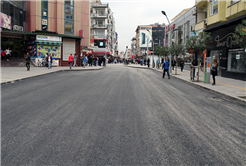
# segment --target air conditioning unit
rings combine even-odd
[[[204,24],[207,25],[207,19],[204,19]]]
[[[195,31],[195,25],[193,25],[192,24],[191,29],[192,32]]]
[[[192,11],[192,15],[196,15],[197,11],[196,12],[196,8],[193,8]]]

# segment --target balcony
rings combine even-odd
[[[94,8],[107,8],[108,6],[108,4],[101,4],[95,3],[91,3],[91,7]]]
[[[227,20],[229,20],[240,16],[246,14],[246,2],[244,1],[239,1],[227,7],[226,12],[226,16],[225,16]]]
[[[207,27],[206,22],[205,20],[207,19],[204,20],[200,22],[195,25],[195,31],[198,31],[206,28]]]
[[[196,0],[196,6],[198,9],[202,9],[201,10],[206,8],[208,3],[208,1],[206,0]]]
[[[96,13],[92,13],[91,16],[91,18],[108,18],[108,14],[104,13],[102,14]]]
[[[94,29],[107,29],[107,25],[103,24],[93,24],[91,27]]]

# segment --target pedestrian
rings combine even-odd
[[[165,72],[167,72],[168,76],[168,79],[170,79],[169,68],[169,63],[168,59],[169,61],[168,57],[165,62],[164,62],[162,67],[163,71],[163,75],[162,78],[166,77],[165,76]]]
[[[103,66],[107,67],[106,66],[106,62],[105,64],[106,59],[104,55],[102,61],[103,62]]]
[[[85,55],[83,58],[83,63],[84,69],[87,64],[87,57]]]
[[[172,70],[174,70],[174,66],[176,65],[176,62],[173,57],[172,62]]]
[[[51,68],[52,58],[51,54],[49,52],[47,58],[46,56],[46,61],[48,64],[48,69],[50,69]]]
[[[213,84],[211,85],[215,85],[216,84],[215,81],[215,76],[217,76],[217,71],[218,65],[217,60],[215,57],[213,60],[213,65],[211,69],[211,72],[213,80]]]
[[[9,46],[6,50],[6,58],[8,62],[9,60],[11,50],[9,50]]]
[[[72,65],[73,61],[74,58],[72,54],[70,54],[69,58],[70,70],[72,69]]]
[[[180,61],[181,73],[183,71],[184,65],[184,60],[182,58]]]
[[[25,60],[26,58],[26,63],[27,71],[30,71],[30,61],[31,59],[29,53],[27,52],[24,56]]]
[[[75,66],[73,67],[78,66],[76,62],[77,62],[77,57],[78,57],[76,53],[74,55],[74,60],[73,58],[74,64],[73,66]]]
[[[193,78],[192,78],[194,81],[195,73],[195,68],[198,64],[198,62],[196,58],[196,56],[192,62],[193,74]]]
[[[150,59],[148,57],[147,61],[147,65],[149,69],[150,62]]]
[[[83,55],[81,50],[80,58],[80,62],[82,67],[83,67]]]

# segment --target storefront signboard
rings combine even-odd
[[[37,35],[36,38],[36,40],[40,40],[51,41],[61,41],[61,37],[53,36]]]
[[[3,33],[2,32],[1,37],[14,38],[20,38],[21,40],[22,36],[22,35],[15,34],[11,34]]]
[[[22,26],[14,25],[13,28],[14,29],[12,30],[23,31],[23,27]]]
[[[0,13],[1,21],[1,27],[4,28],[11,30],[11,17],[3,13]]]

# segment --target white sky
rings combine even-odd
[[[118,34],[119,51],[125,51],[126,47],[131,48],[131,40],[135,35],[135,31],[138,25],[147,25],[157,23],[163,24],[161,23],[169,24],[166,18],[161,12],[163,9],[166,13],[170,22],[172,22],[171,20],[184,9],[193,7],[195,4],[195,0],[101,0],[102,3],[109,3],[109,7],[110,7],[113,13],[115,20],[116,27],[116,31]]]

